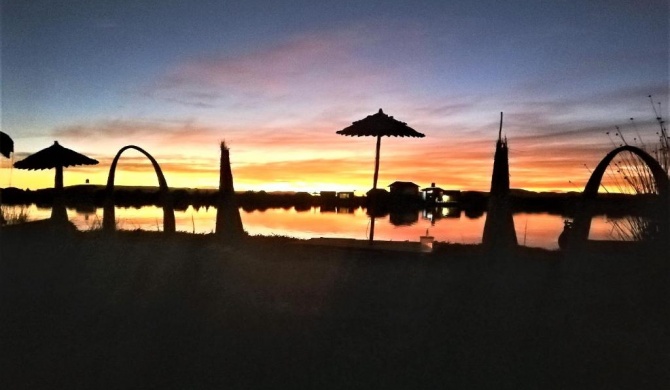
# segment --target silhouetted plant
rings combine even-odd
[[[611,163],[605,175],[608,184],[602,184],[601,188],[607,193],[619,193],[631,195],[637,197],[660,194],[656,181],[650,170],[640,157],[631,152],[621,152],[615,161]],[[634,146],[646,152],[656,160],[668,176],[670,169],[670,140],[665,122],[659,109],[657,109],[651,96],[649,96],[658,129],[655,134],[657,140],[649,144],[645,142],[635,122],[634,118],[630,118],[631,128],[634,134],[630,142],[631,137],[625,135],[619,126],[615,126],[615,132],[606,132],[614,148],[626,145]],[[609,220],[612,226],[611,235],[613,239],[628,241],[647,241],[656,239],[661,228],[654,216],[658,200],[646,198],[642,204],[646,203],[651,206],[642,207],[639,203],[632,214],[621,218],[614,218]],[[667,221],[660,221],[660,224],[667,223]]]
[[[27,222],[29,219],[29,212],[27,208],[22,206],[18,208],[16,207],[8,207],[3,205],[1,208],[1,219],[3,222],[3,224],[9,225],[13,225]]]

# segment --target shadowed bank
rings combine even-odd
[[[432,254],[422,254],[311,247],[292,239],[249,237],[239,248],[224,246],[216,236],[175,233],[169,241],[160,233],[118,232],[111,237],[98,233],[57,233],[53,236],[3,231],[0,270],[3,383],[13,388],[309,388],[424,388],[447,387],[477,389],[524,388],[660,388],[670,380],[668,353],[668,263],[655,254],[635,250],[585,253],[566,258],[559,252],[519,248],[511,252],[506,262],[490,262],[483,246],[438,245]]]

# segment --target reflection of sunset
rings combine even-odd
[[[532,214],[521,213],[513,215],[517,240],[520,245],[532,247],[542,247],[557,248],[558,244],[557,240],[564,227],[564,217],[545,214]],[[600,219],[594,217],[593,226],[600,226],[602,223]],[[594,235],[594,237],[606,238],[606,236],[602,236]]]
[[[320,212],[320,208],[314,208],[304,212],[297,212],[293,209],[269,209],[264,211],[242,212],[241,216],[246,230],[251,234],[261,234],[265,235],[278,234],[301,238],[324,237],[352,237],[352,234],[364,236],[367,222],[367,218],[363,209],[356,209],[353,214],[330,212]]]
[[[364,209],[360,208],[346,212],[321,212],[318,207],[302,212],[298,212],[292,209],[268,209],[264,211],[240,212],[245,231],[252,235],[279,235],[305,239],[323,237],[364,239],[368,237],[370,220]],[[432,226],[429,219],[417,214],[418,221],[410,226],[395,226],[391,224],[388,216],[376,219],[375,238],[379,240],[408,241],[417,242],[427,231],[436,241],[461,244],[477,244],[481,241],[485,217],[470,219],[461,212],[459,217],[438,218]],[[557,215],[520,213],[514,215],[515,228],[519,244],[531,247],[558,249],[558,237],[563,229],[563,217]],[[163,210],[154,206],[145,206],[140,209],[116,207],[116,216],[119,229],[126,230],[142,229],[149,231],[162,230]],[[190,206],[186,211],[175,211],[177,231],[201,233],[213,233],[215,229],[216,209],[212,207],[195,210]],[[101,227],[102,209],[96,209],[95,213],[80,213],[68,208],[69,219],[82,231]],[[604,216],[593,217],[589,238],[596,240],[612,240],[612,223]],[[39,209],[34,205],[27,207],[30,220],[43,219],[50,217],[51,209]]]

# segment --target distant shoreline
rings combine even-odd
[[[327,198],[305,192],[236,191],[236,200],[239,206],[246,210],[294,207],[297,211],[308,210],[314,207],[352,207],[369,209],[368,198],[364,196],[354,196],[347,199]],[[544,212],[569,217],[573,215],[581,194],[576,192],[561,193],[547,192],[536,192],[519,189],[511,189],[510,196],[513,212]],[[600,200],[595,214],[605,214],[616,217],[634,214],[632,210],[647,210],[646,204],[652,203],[653,195],[598,194]],[[151,186],[115,186],[114,204],[121,207],[161,206],[159,188]],[[190,206],[197,208],[216,206],[218,189],[170,188],[174,209],[185,210]],[[65,205],[69,207],[102,207],[105,199],[105,185],[75,185],[64,188]],[[2,205],[26,205],[35,204],[41,207],[50,207],[53,201],[54,192],[53,188],[34,190],[23,190],[12,187],[0,189]],[[376,204],[375,214],[384,215],[390,211],[405,210],[418,210],[442,207],[428,203],[415,196],[397,196],[388,198]],[[489,193],[481,191],[462,191],[459,202],[447,205],[464,211],[467,215],[475,217],[480,216],[486,211]]]

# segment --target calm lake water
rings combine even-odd
[[[316,207],[306,211],[297,211],[293,209],[268,209],[264,211],[240,211],[245,230],[252,235],[279,235],[303,238],[329,237],[367,239],[369,232],[370,219],[362,208],[352,209],[343,208],[326,211]],[[424,212],[385,216],[376,219],[375,240],[416,241],[427,232],[437,241],[470,244],[480,243],[486,215],[476,218],[469,218],[462,212],[452,209],[443,209],[434,214]],[[564,217],[543,213],[518,213],[513,216],[519,244],[550,249],[558,248],[557,240],[563,228]],[[142,229],[152,231],[162,230],[163,209],[153,206],[146,206],[139,209],[131,208],[116,208],[116,216],[119,229],[128,230]],[[190,207],[185,211],[175,211],[177,231],[209,233],[215,231],[216,209],[212,207],[196,209]],[[83,210],[67,209],[69,219],[81,230],[90,230],[101,226],[103,211],[99,209]],[[612,239],[613,222],[602,215],[593,218],[590,234],[590,239]],[[24,207],[30,220],[49,218],[51,209],[32,206],[2,206],[11,213]],[[411,225],[398,226],[399,223],[411,223]]]

